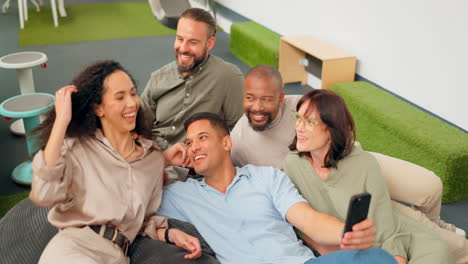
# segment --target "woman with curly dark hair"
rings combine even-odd
[[[185,147],[181,144],[174,145],[163,153],[150,138],[151,134],[146,128],[134,80],[120,64],[114,61],[102,61],[89,66],[74,79],[72,84],[59,89],[56,93],[55,107],[48,115],[46,120],[39,128],[42,149],[35,155],[33,163],[33,179],[30,199],[40,206],[52,206],[48,216],[50,223],[61,230],[49,243],[42,254],[39,263],[128,263],[129,259],[126,255],[126,250],[138,233],[143,233],[154,239],[173,243],[190,251],[185,258],[198,258],[201,253],[199,240],[179,230],[168,229],[166,217],[155,216],[162,197],[163,171],[165,165],[184,165]]]

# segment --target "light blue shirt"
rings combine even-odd
[[[205,183],[204,178],[201,182],[190,178],[185,182],[177,182],[166,187],[163,193],[162,203],[157,214],[192,223],[199,231],[216,253],[218,260],[224,264],[230,263],[234,264],[245,263],[253,264],[260,263],[286,263],[290,264],[303,263],[311,258],[315,258],[310,249],[303,245],[302,241],[297,238],[292,226],[285,219],[288,209],[293,205],[299,202],[305,202],[304,198],[300,195],[289,179],[282,171],[269,167],[259,167],[251,165],[247,165],[241,168],[236,168],[237,172],[235,177],[224,194]]]

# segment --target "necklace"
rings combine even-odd
[[[134,152],[135,148],[135,140],[132,139],[132,147],[130,151],[125,155],[124,154],[123,158],[126,159]]]

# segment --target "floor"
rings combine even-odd
[[[48,57],[48,67],[44,69],[38,67],[34,69],[34,80],[36,87],[36,91],[52,93],[59,88],[69,83],[75,74],[91,62],[100,59],[113,59],[122,63],[132,74],[136,80],[139,92],[143,90],[151,72],[161,67],[174,59],[172,49],[174,36],[163,36],[87,42],[53,45],[46,45],[22,48],[18,47],[18,15],[16,7],[16,1],[13,1],[8,13],[0,15],[0,56],[15,52],[31,50],[45,52]],[[0,145],[3,152],[0,156],[0,196],[6,195],[29,190],[27,187],[15,184],[10,178],[10,174],[14,167],[28,158],[24,137],[18,137],[11,134],[8,128],[11,122],[0,119]],[[455,203],[443,205],[441,215],[444,220],[455,224],[468,231],[468,199]],[[0,69],[0,102],[19,94],[19,90],[16,73],[12,70]],[[217,42],[212,53],[224,59],[237,65],[245,74],[248,70],[248,66],[242,63],[229,52],[229,36],[221,31],[217,36]],[[311,88],[294,84],[286,87],[286,94],[303,94]],[[66,5],[105,2],[107,0],[67,0]]]

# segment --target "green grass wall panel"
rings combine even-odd
[[[254,22],[240,22],[232,24],[231,29],[230,51],[243,62],[252,67],[261,64],[266,64],[278,68],[279,49],[280,35],[279,35],[264,27]]]

